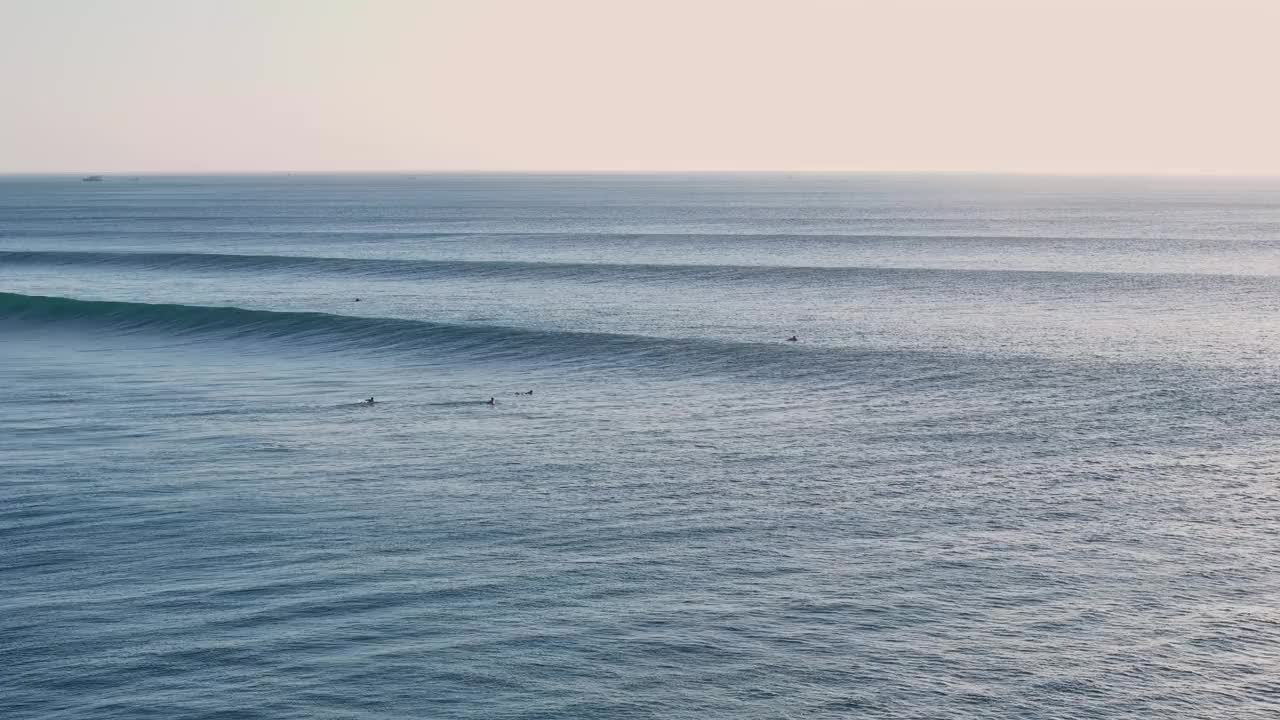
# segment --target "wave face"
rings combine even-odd
[[[387,318],[369,318],[310,312],[277,312],[236,308],[82,300],[0,293],[0,321],[40,328],[79,327],[122,333],[152,333],[175,337],[286,342],[291,347],[306,346],[316,350],[409,353],[425,359],[463,356],[470,360],[516,360],[543,365],[569,364],[600,369],[661,369],[673,374],[693,376],[718,373],[782,375],[794,379],[820,374],[840,374],[871,365],[866,361],[877,353],[830,350],[801,351],[784,345],[669,339],[619,334],[531,330],[480,324],[451,324]],[[931,364],[945,364],[945,360],[936,356]]]
[[[1121,267],[1088,271],[922,267],[749,265],[724,262],[763,259],[730,253],[686,263],[554,262],[527,259],[485,260],[210,253],[49,250],[0,250],[0,275],[15,294],[75,297],[90,288],[95,299],[122,299],[154,305],[230,306],[290,312],[319,311],[335,316],[361,315],[367,320],[418,321],[425,327],[503,328],[581,338],[644,338],[674,346],[755,348],[740,356],[770,356],[764,348],[792,334],[803,335],[805,349],[843,350],[845,357],[861,352],[890,352],[1089,359],[1105,357],[1129,362],[1258,364],[1280,355],[1268,332],[1280,276],[1199,272],[1132,272]],[[708,350],[689,359],[701,369]],[[372,348],[382,347],[381,339],[360,338]],[[451,343],[436,329],[432,342]]]
[[[1277,717],[1279,500],[1280,315],[1280,181],[855,175],[435,176],[0,179],[0,715],[61,720],[396,718],[661,718],[670,720],[971,717],[986,720]]]

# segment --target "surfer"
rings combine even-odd
[[[495,398],[491,396],[491,398],[483,404],[492,405],[496,405],[496,400]]]
[[[375,403],[374,397],[371,397],[363,401],[363,404],[370,405],[376,404]]]
[[[798,342],[798,336],[794,335],[791,336],[787,338],[786,337],[786,341],[791,342]]]

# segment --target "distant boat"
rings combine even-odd
[[[82,181],[87,182],[99,182],[103,181],[103,176],[99,175],[91,175],[83,178],[82,177]]]

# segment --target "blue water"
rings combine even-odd
[[[1280,180],[857,175],[397,176],[331,176],[0,179],[0,717],[11,718],[1232,718],[1276,718],[1280,703]]]

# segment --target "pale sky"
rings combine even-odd
[[[0,0],[0,172],[140,172],[521,170],[542,171],[761,170],[917,170],[1100,173],[1280,173],[1280,0]]]

